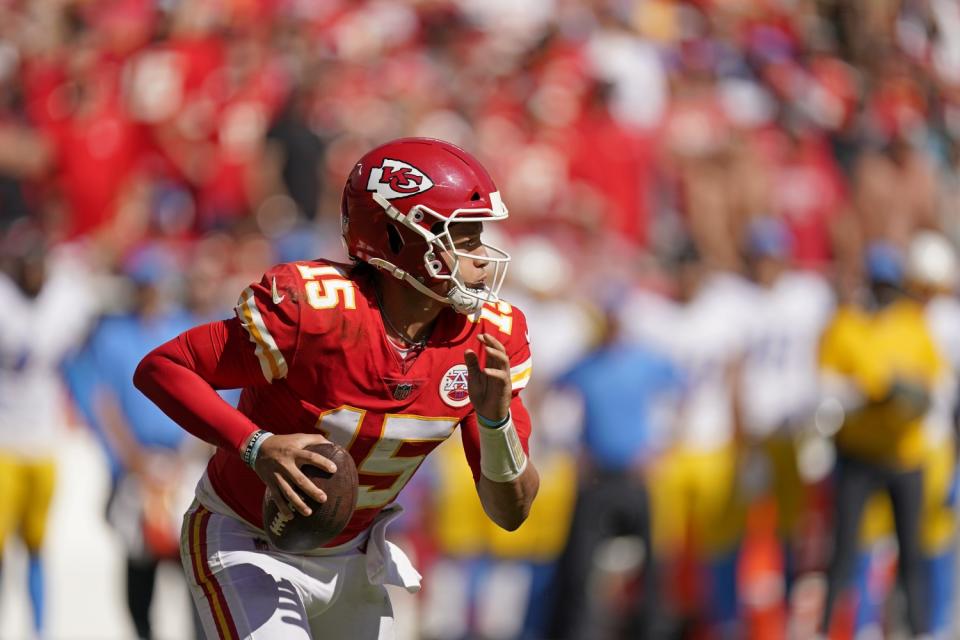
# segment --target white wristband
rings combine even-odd
[[[503,426],[496,428],[478,426],[481,458],[480,462],[482,475],[493,481],[501,483],[513,481],[523,473],[527,464],[527,457],[523,450],[521,443],[512,419],[509,419]]]

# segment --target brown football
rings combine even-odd
[[[312,510],[311,516],[305,516],[295,510],[293,517],[283,517],[273,501],[265,497],[263,505],[264,530],[274,546],[281,550],[295,553],[307,551],[320,547],[332,540],[343,531],[353,514],[358,497],[358,473],[353,459],[345,449],[334,443],[316,444],[307,448],[335,462],[338,471],[333,474],[311,465],[302,466],[300,470],[318,486],[327,496],[326,502],[319,503],[308,497],[302,496]]]

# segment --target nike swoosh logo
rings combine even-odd
[[[272,280],[272,288],[271,290],[273,303],[278,305],[282,303],[285,298],[285,295],[280,295],[277,288],[276,278],[274,277]]]

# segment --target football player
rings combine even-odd
[[[6,231],[0,249],[0,305],[9,314],[0,333],[0,566],[7,539],[15,534],[21,539],[28,553],[27,586],[32,607],[34,630],[42,635],[45,609],[45,587],[42,553],[46,533],[48,513],[56,483],[56,455],[63,428],[68,424],[59,369],[65,355],[81,343],[98,311],[83,254],[76,248],[51,248],[39,227],[23,220]]]
[[[958,270],[955,250],[945,235],[925,229],[915,234],[911,240],[906,257],[906,282],[908,292],[924,305],[925,320],[935,344],[947,364],[947,371],[931,391],[930,407],[923,419],[924,450],[923,459],[923,495],[919,531],[930,635],[935,638],[951,637],[953,618],[956,517],[955,413],[957,404],[957,373],[960,369],[960,304],[953,293],[956,289]],[[866,549],[858,560],[856,584],[858,589],[857,631],[874,626],[881,628],[888,591],[871,582],[870,577],[885,554],[881,542],[895,532],[895,523],[889,499],[884,492],[876,492],[867,503],[861,529],[861,546]]]
[[[793,241],[788,228],[782,221],[771,218],[758,218],[749,224],[746,235],[746,255],[756,289],[742,374],[741,399],[745,434],[756,458],[766,470],[764,482],[753,490],[771,494],[777,505],[777,532],[784,546],[788,585],[793,576],[793,550],[804,506],[805,492],[797,461],[798,436],[812,421],[819,397],[816,351],[819,337],[832,315],[835,304],[833,292],[825,278],[813,271],[802,271],[792,264]]]
[[[507,210],[494,183],[480,163],[462,149],[438,140],[408,138],[393,141],[369,151],[354,165],[344,188],[341,208],[343,237],[353,265],[317,260],[278,265],[241,293],[235,318],[197,327],[156,349],[143,360],[135,376],[136,385],[188,431],[219,447],[197,489],[197,500],[185,516],[181,556],[208,636],[223,638],[379,638],[392,636],[392,611],[384,583],[419,590],[420,576],[400,550],[384,538],[386,525],[400,513],[393,501],[428,453],[460,427],[464,448],[484,510],[497,525],[512,531],[524,521],[539,487],[539,476],[527,456],[531,423],[519,395],[531,375],[529,343],[523,314],[497,297],[510,256],[480,239],[484,224],[506,220]],[[335,472],[333,462],[306,449],[329,439],[350,451],[359,471],[359,496],[354,516],[340,536],[322,548],[297,556],[272,549],[262,530],[261,507],[266,490],[284,515],[311,513],[304,496],[323,502],[325,497],[298,468],[306,463]],[[219,399],[216,388],[243,388],[238,410]]]
[[[828,632],[837,599],[848,583],[854,569],[865,506],[875,492],[883,490],[890,500],[897,539],[899,574],[906,597],[906,612],[911,631],[918,636],[930,632],[929,604],[922,557],[921,518],[924,499],[926,443],[923,420],[931,404],[931,397],[950,373],[927,323],[923,306],[904,292],[904,260],[899,248],[887,242],[874,242],[866,248],[867,295],[856,304],[839,305],[821,340],[819,351],[822,392],[845,410],[842,422],[833,439],[836,447],[834,545],[827,578],[827,592],[821,624],[823,633]]]
[[[957,517],[956,510],[957,473],[956,468],[956,421],[958,386],[957,378],[960,373],[960,303],[955,295],[958,279],[958,266],[955,248],[943,234],[929,230],[919,232],[911,239],[907,259],[907,274],[911,290],[925,305],[925,316],[935,343],[948,365],[949,373],[933,391],[930,410],[925,417],[924,425],[927,444],[924,465],[924,500],[920,532],[929,600],[930,633],[936,638],[945,638],[955,631],[954,615]]]
[[[651,463],[648,478],[654,551],[665,562],[661,577],[666,587],[682,591],[673,599],[682,600],[682,617],[704,618],[717,638],[743,638],[739,618],[740,604],[737,599],[737,560],[746,507],[737,487],[738,441],[737,381],[747,338],[753,294],[749,284],[735,273],[717,269],[704,258],[695,244],[686,241],[669,257],[676,281],[676,300],[651,292],[637,291],[624,308],[621,321],[626,337],[666,356],[678,369],[685,384],[676,410],[660,411],[669,424],[662,436],[664,452]],[[688,582],[667,579],[672,565],[679,565],[688,549],[694,550],[709,578],[703,595],[690,588]]]

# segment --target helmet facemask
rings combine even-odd
[[[499,302],[498,295],[504,281],[510,257],[504,250],[481,241],[480,247],[487,255],[482,255],[457,249],[450,231],[451,225],[456,223],[500,221],[507,218],[508,212],[497,192],[490,192],[490,200],[493,208],[460,208],[445,216],[422,204],[415,205],[405,214],[380,194],[372,194],[373,199],[383,208],[389,218],[420,236],[427,243],[423,256],[423,272],[435,281],[445,281],[450,284],[445,296],[437,293],[425,283],[424,279],[407,272],[387,260],[372,258],[367,261],[372,265],[386,270],[396,277],[405,281],[423,294],[452,306],[457,312],[469,315],[479,312],[484,304]],[[471,287],[464,281],[461,271],[461,260],[479,260],[492,264],[492,271],[482,289]],[[424,223],[435,219],[431,225]]]

